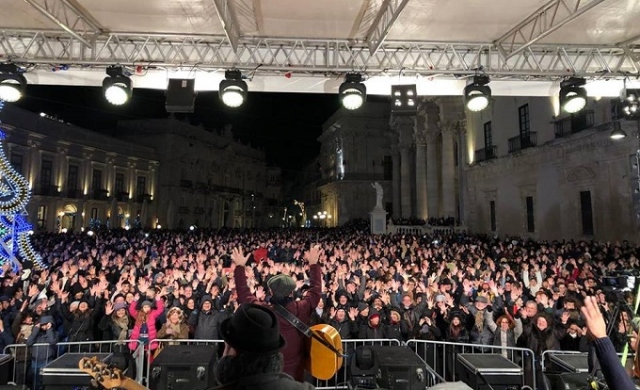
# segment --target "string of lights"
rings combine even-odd
[[[41,257],[32,246],[29,238],[33,231],[26,218],[27,214],[26,207],[30,199],[30,191],[28,183],[11,165],[6,157],[2,143],[6,136],[0,124],[0,264],[10,263],[14,271],[18,271],[21,262],[27,261],[33,263],[36,268],[47,268]],[[0,112],[4,106],[4,102],[0,99]]]

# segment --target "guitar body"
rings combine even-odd
[[[338,331],[330,325],[320,324],[310,327],[311,331],[317,336],[324,340],[341,353],[340,356],[319,341],[313,337],[307,338],[307,349],[308,353],[306,357],[305,368],[314,378],[322,380],[328,380],[336,374],[343,364],[343,350],[341,337]]]

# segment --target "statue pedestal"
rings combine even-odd
[[[370,212],[370,226],[371,234],[386,234],[386,216],[387,212],[381,208],[376,208]]]

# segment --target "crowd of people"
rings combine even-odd
[[[55,344],[61,341],[84,342],[103,340],[128,341],[128,353],[141,344],[151,352],[160,347],[153,339],[220,340],[220,326],[244,302],[260,303],[280,299],[284,305],[309,304],[310,324],[327,323],[336,328],[343,339],[439,340],[484,345],[519,346],[529,348],[539,357],[545,350],[587,350],[586,325],[580,310],[587,296],[596,297],[599,307],[613,330],[611,338],[617,351],[638,335],[631,308],[618,302],[633,303],[634,292],[615,289],[612,277],[639,269],[638,248],[622,241],[617,243],[560,241],[546,242],[475,235],[451,235],[443,237],[392,235],[371,235],[365,230],[353,226],[333,229],[272,230],[118,231],[102,230],[91,236],[84,234],[42,234],[33,237],[35,247],[50,266],[45,271],[26,267],[14,272],[6,263],[2,268],[0,346],[24,343],[26,352],[17,360],[25,373],[35,372],[55,356]],[[285,370],[300,380],[299,368],[285,356]],[[46,343],[49,347],[26,347]]]
[[[422,226],[427,225],[435,227],[446,227],[461,226],[460,220],[453,217],[430,218],[427,220],[415,217],[409,218],[397,218],[392,220],[393,225],[412,226]]]

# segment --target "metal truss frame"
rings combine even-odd
[[[606,0],[551,0],[509,31],[494,42],[501,54],[507,59],[525,50],[537,42]]]
[[[287,72],[292,71],[326,75],[359,70],[369,75],[386,74],[393,75],[399,72],[437,77],[463,77],[477,73],[479,69],[496,79],[500,78],[521,80],[536,79],[554,80],[569,76],[593,78],[620,78],[640,74],[640,46],[532,45],[505,60],[492,43],[385,41],[375,53],[371,54],[367,45],[355,45],[349,40],[276,38],[241,39],[236,52],[226,36],[129,33],[106,33],[95,37],[92,45],[87,45],[82,41],[59,31],[0,30],[0,58],[26,64],[66,64],[70,66],[86,66],[102,67],[115,64],[129,66],[212,69],[236,67],[242,69],[254,69],[258,67],[260,72]]]
[[[366,40],[371,55],[373,55],[379,50],[390,31],[391,28],[410,0],[384,0],[380,10],[377,15],[367,35]]]
[[[213,0],[213,2],[227,38],[234,52],[237,51],[238,46],[238,42],[240,38],[240,29],[233,4],[231,0]]]
[[[86,45],[90,45],[93,36],[102,32],[102,28],[96,20],[79,6],[74,0],[24,0],[30,5],[74,38]]]

